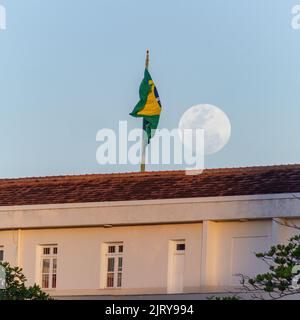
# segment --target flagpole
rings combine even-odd
[[[146,145],[147,147],[146,140],[146,136],[144,131],[143,130],[142,142],[141,159],[141,172],[145,172],[145,167],[146,149]],[[149,50],[147,50],[146,54],[146,58],[145,67],[147,70],[149,66]]]

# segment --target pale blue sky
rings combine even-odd
[[[14,177],[123,171],[137,171],[139,166],[103,167],[97,164],[95,156],[98,144],[95,139],[97,131],[103,127],[116,128],[119,120],[128,120],[130,127],[139,127],[141,121],[127,116],[138,99],[138,87],[143,74],[144,57],[146,48],[151,50],[151,72],[159,91],[163,105],[160,127],[175,128],[183,112],[190,106],[200,103],[216,104],[229,116],[232,126],[232,136],[227,146],[220,152],[205,159],[206,167],[223,167],[300,162],[300,58],[300,31],[293,30],[290,25],[292,7],[298,0],[189,0],[182,1],[104,0],[0,0],[7,10],[7,31],[0,31],[0,148],[0,177]]]

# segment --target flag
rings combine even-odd
[[[140,101],[138,103],[130,114],[131,116],[136,117],[143,117],[143,130],[145,131],[147,138],[147,143],[149,143],[151,138],[153,137],[158,125],[161,112],[161,104],[158,92],[149,72],[146,67],[144,74],[144,78],[141,83],[139,90]]]

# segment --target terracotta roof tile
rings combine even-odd
[[[108,174],[101,174],[70,176],[45,177],[37,178],[7,179],[0,180],[0,206],[27,205],[69,203],[115,201],[143,200],[219,196],[248,195],[279,193],[300,192],[300,165],[283,165],[279,166],[248,167],[240,168],[206,169],[201,175],[189,176],[183,171],[163,171],[159,172]]]

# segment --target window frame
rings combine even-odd
[[[57,288],[57,281],[58,251],[58,245],[56,244],[49,244],[47,245],[41,245],[40,248],[40,285],[43,290],[56,290]],[[48,272],[44,272],[44,261],[49,259]],[[44,286],[44,276],[48,276],[48,286]],[[45,249],[49,249],[49,253],[45,253]],[[56,248],[56,254],[55,252],[54,254],[55,250]]]
[[[180,239],[182,240],[172,240],[173,244],[173,254],[176,255],[185,255],[186,253],[187,247],[187,243],[185,239]],[[182,246],[180,245],[184,245],[184,249],[178,249],[178,246]]]
[[[5,253],[4,246],[0,246],[0,254],[2,251],[2,259],[1,257],[1,253],[0,256],[0,262],[4,262],[4,257]]]
[[[123,287],[124,273],[124,242],[111,242],[109,243],[105,243],[104,251],[104,264],[105,266],[104,271],[105,271],[103,279],[104,283],[104,289],[120,289]],[[112,267],[112,270],[109,270],[109,267]],[[114,262],[108,262],[112,260]],[[108,284],[111,280],[110,285]]]

